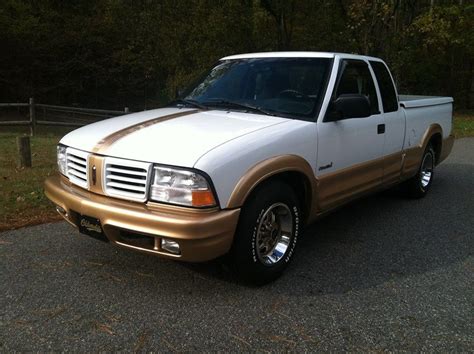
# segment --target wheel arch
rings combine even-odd
[[[282,155],[259,162],[248,170],[239,180],[231,194],[227,207],[230,208],[235,208],[243,206],[251,194],[260,186],[274,180],[282,180],[287,183],[294,189],[296,194],[302,205],[303,220],[307,220],[312,211],[316,188],[316,179],[312,168],[308,162],[302,157],[295,155]]]
[[[433,136],[438,135],[442,138],[442,127],[438,124],[431,124],[426,130],[423,135],[420,144],[420,148],[426,148],[426,147],[433,137]]]
[[[429,145],[430,143],[434,150],[435,154],[435,164],[437,165],[440,161],[441,154],[442,150],[442,143],[443,139],[442,138],[442,134],[438,132],[436,132],[431,136],[429,141],[428,143]]]
[[[435,152],[436,164],[440,163],[440,158],[442,150],[443,137],[443,133],[442,128],[439,124],[431,124],[428,128],[423,136],[422,140],[421,149],[421,153],[422,155],[429,143],[432,145]]]

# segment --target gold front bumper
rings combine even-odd
[[[65,178],[60,176],[52,176],[45,181],[45,194],[54,203],[67,212],[61,214],[68,221],[76,227],[75,215],[84,215],[99,219],[106,237],[111,242],[123,247],[161,256],[186,261],[197,262],[210,260],[218,257],[228,252],[231,246],[241,209],[223,210],[216,209],[208,210],[201,210],[150,203],[139,203],[124,201],[96,194],[74,186]],[[179,243],[181,253],[177,255],[165,251],[160,248],[160,238],[166,238]],[[138,239],[142,237],[151,239],[151,243],[141,243],[133,242],[133,234]]]

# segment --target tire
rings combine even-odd
[[[248,199],[242,209],[233,244],[229,255],[231,266],[236,273],[240,280],[257,285],[262,285],[274,280],[279,277],[292,259],[300,232],[301,214],[299,201],[291,187],[281,181],[271,181],[258,188]]]
[[[416,175],[408,180],[402,184],[403,189],[408,197],[416,199],[424,197],[428,192],[433,182],[436,157],[435,152],[431,144],[428,145],[424,152],[420,166]]]

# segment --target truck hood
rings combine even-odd
[[[187,167],[193,167],[197,160],[206,153],[223,144],[239,137],[290,120],[283,118],[238,112],[230,112],[214,110],[204,111],[199,111],[191,109],[169,108],[163,108],[118,117],[105,120],[82,127],[66,135],[59,143],[81,150],[120,158]]]

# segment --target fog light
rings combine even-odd
[[[161,238],[161,248],[164,250],[173,254],[179,255],[180,253],[180,247],[178,243],[174,241],[167,239],[163,238],[162,240]]]
[[[63,208],[59,206],[56,206],[56,211],[63,216],[67,218],[68,216],[68,215],[67,211]]]

